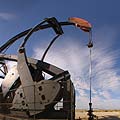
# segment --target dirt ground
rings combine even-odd
[[[99,120],[120,120],[120,110],[96,110],[96,112],[95,110],[93,114],[96,115],[96,120],[98,119]],[[76,115],[76,119],[79,120],[79,119],[82,120],[88,120],[88,118],[87,111],[83,110],[76,110],[76,114],[74,115]]]
[[[95,110],[93,114],[96,115],[96,119],[93,120],[120,120],[120,110],[97,110],[96,112]],[[85,110],[76,110],[75,116],[76,120],[88,120],[88,118],[87,111]],[[18,118],[4,115],[0,114],[0,120],[27,120],[29,119],[22,118]],[[37,119],[35,120],[39,120],[41,119]]]

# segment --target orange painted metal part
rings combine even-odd
[[[92,28],[91,24],[87,21],[83,19],[75,17],[72,17],[68,19],[69,21],[73,23],[78,27],[84,31],[86,32],[90,32],[91,28]]]

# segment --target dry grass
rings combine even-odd
[[[92,113],[98,117],[98,120],[120,120],[120,110],[96,110]],[[88,118],[87,111],[85,110],[76,110],[76,119],[80,119],[79,118],[82,120],[87,120]]]

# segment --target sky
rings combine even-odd
[[[26,0],[0,0],[0,45],[1,45],[14,36],[19,33],[29,28],[33,27],[44,19],[48,17],[56,17],[58,21],[67,21],[69,17],[79,17],[84,19],[90,22],[92,26],[92,39],[94,43],[94,47],[92,49],[92,101],[94,109],[120,109],[120,46],[120,33],[119,35],[120,27],[120,13],[119,15],[120,7],[120,1],[118,0],[72,0]],[[46,62],[53,64],[65,70],[69,71],[76,90],[76,108],[83,109],[88,109],[89,97],[89,62],[90,64],[89,55],[89,50],[86,46],[88,42],[88,34],[73,26],[63,27],[64,33],[55,43],[50,50],[47,55],[45,59]],[[40,59],[45,49],[50,41],[55,36],[54,32],[50,29],[42,31],[33,34],[30,38],[26,46],[27,54],[28,56]],[[17,54],[18,47],[23,39],[23,38],[15,44],[9,49],[7,50],[6,54]]]

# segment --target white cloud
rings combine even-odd
[[[108,100],[111,99],[111,96],[109,92],[107,91],[101,91],[100,90],[99,95],[104,97],[104,98]]]
[[[17,65],[17,62],[9,61],[6,62],[6,64],[9,71],[13,66]]]
[[[12,19],[16,17],[15,15],[10,13],[0,12],[0,19],[2,19],[7,21]]]
[[[94,103],[94,107],[99,109],[103,108],[105,109],[107,108],[114,109],[119,107],[120,108],[118,103],[119,99],[114,99],[114,94],[111,94],[110,90],[114,93],[116,92],[119,94],[118,88],[120,87],[120,75],[117,74],[118,70],[115,66],[118,59],[119,50],[113,51],[111,50],[110,45],[111,47],[110,42],[105,42],[105,44],[101,46],[98,46],[102,43],[101,42],[108,41],[112,41],[111,38],[115,40],[115,36],[112,32],[112,34],[108,34],[108,36],[104,34],[104,37],[99,36],[99,33],[97,37],[103,39],[99,42],[95,41],[95,43],[92,54],[92,66],[93,70],[92,83],[92,98]],[[59,47],[55,47],[51,49],[45,60],[46,61],[57,66],[66,70],[67,69],[71,73],[74,84],[76,89],[77,95],[77,108],[88,108],[89,98],[89,51],[86,46],[81,46],[81,45],[80,41],[73,39],[73,41],[72,38],[66,40],[67,42],[60,43],[62,44],[62,47],[59,43]],[[34,51],[34,57],[40,59],[43,52],[43,48],[35,48]]]

